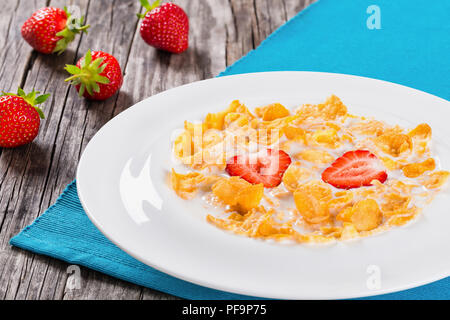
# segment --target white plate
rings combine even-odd
[[[342,242],[327,246],[286,245],[261,241],[231,234],[218,229],[205,221],[206,210],[195,203],[179,199],[167,185],[167,173],[171,166],[171,135],[174,129],[182,127],[184,120],[200,119],[208,113],[221,110],[236,98],[251,107],[265,103],[278,102],[291,106],[322,101],[331,94],[339,96],[352,113],[371,116],[396,124],[412,127],[425,121],[433,128],[434,149],[439,155],[443,169],[450,169],[450,149],[447,140],[450,135],[450,103],[432,95],[392,83],[348,75],[307,72],[268,72],[216,78],[185,85],[148,98],[120,114],[104,126],[89,143],[81,159],[77,174],[78,193],[84,208],[92,222],[112,241],[135,258],[163,272],[200,285],[231,292],[261,297],[296,299],[351,298],[387,293],[422,285],[448,276],[450,269],[450,196],[447,191],[437,197],[416,222],[401,228],[394,228],[385,233],[352,242]]]

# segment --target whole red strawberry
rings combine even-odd
[[[45,117],[42,111],[37,105],[42,103],[51,95],[49,94],[38,96],[39,92],[34,91],[27,95],[20,87],[17,94],[9,93],[4,93],[0,98],[0,147],[8,148],[17,147],[28,143],[34,140],[38,133],[40,125],[40,119]]]
[[[121,88],[123,81],[123,75],[119,63],[115,57],[107,53],[100,51],[94,51],[88,50],[85,56],[78,61],[76,66],[72,65],[66,65],[65,70],[73,75],[65,80],[67,81],[71,81],[71,84],[75,85],[79,95],[92,100],[104,100],[112,96]]]
[[[138,17],[143,18],[140,30],[141,35],[145,42],[158,49],[165,50],[174,53],[181,53],[188,49],[189,21],[187,16],[183,9],[172,3],[168,2],[159,6],[160,2],[159,0],[155,1],[151,6],[147,0],[141,0],[141,4],[146,10],[146,14],[138,14]]]
[[[21,31],[23,38],[36,50],[44,54],[57,53],[59,54],[65,51],[67,45],[75,39],[76,34],[83,32],[87,33],[88,25],[83,25],[84,17],[79,18],[73,17],[67,10],[67,8],[62,9],[51,7],[45,7],[35,12],[23,25]]]

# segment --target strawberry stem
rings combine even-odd
[[[2,96],[14,96],[21,97],[37,111],[41,119],[45,118],[44,112],[43,114],[43,110],[36,105],[41,104],[47,100],[50,96],[50,94],[38,95],[41,93],[38,91],[34,91],[34,90],[28,94],[27,95],[23,89],[19,87],[17,91],[17,94],[11,93],[2,92]]]
[[[146,14],[154,9],[160,5],[161,1],[159,0],[154,1],[151,5],[148,0],[140,0],[140,2],[143,8],[147,9],[146,10],[144,14],[139,13],[137,14],[138,18],[143,19],[146,15]]]
[[[64,81],[71,82],[72,85],[80,85],[79,94],[80,98],[87,91],[89,95],[100,92],[100,88],[99,84],[107,84],[111,81],[106,77],[101,75],[107,66],[107,63],[103,63],[104,59],[103,58],[99,58],[93,61],[92,60],[92,53],[90,48],[83,59],[82,59],[80,67],[73,65],[66,65],[65,69],[71,76]]]
[[[67,7],[64,7],[64,11],[66,12],[67,16],[66,28],[56,34],[59,37],[63,37],[57,43],[55,48],[53,52],[60,54],[64,52],[69,44],[74,40],[76,35],[80,33],[87,33],[88,28],[89,30],[90,25],[84,25],[84,16],[79,18],[73,17],[71,13],[68,11]]]

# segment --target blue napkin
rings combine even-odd
[[[429,92],[448,100],[450,96],[450,23],[448,17],[450,10],[450,0],[421,1],[403,0],[320,0],[303,11],[272,34],[256,49],[227,69],[219,76],[252,72],[289,70],[322,71],[360,75],[394,82]],[[169,276],[143,264],[123,252],[102,235],[89,220],[82,208],[77,195],[75,181],[66,189],[54,205],[10,241],[12,245],[96,270],[121,279],[184,298],[193,299],[245,299],[252,298],[201,287]],[[450,299],[450,277],[428,285],[400,292],[372,297],[367,299]],[[367,28],[378,24],[372,19],[379,13],[380,29]],[[369,7],[375,3],[377,7]]]

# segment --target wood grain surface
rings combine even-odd
[[[175,0],[188,14],[190,21],[190,47],[184,54],[176,55],[158,51],[144,43],[139,34],[139,22],[135,14],[142,10],[138,0],[0,0],[0,91],[15,91],[19,85],[27,91],[35,90],[51,93],[51,98],[42,106],[47,118],[42,121],[39,135],[33,143],[16,149],[0,149],[0,299],[177,299],[169,295],[122,281],[89,269],[81,268],[81,288],[75,289],[67,285],[70,280],[67,263],[12,247],[8,244],[10,239],[47,209],[74,178],[78,161],[82,152],[93,135],[111,118],[141,100],[164,90],[187,83],[213,77],[254,48],[271,33],[285,22],[314,1],[304,0]],[[21,37],[20,30],[22,24],[35,10],[48,5],[59,7],[66,5],[76,6],[86,18],[91,27],[88,35],[78,36],[64,54],[46,56],[33,51]],[[67,76],[63,68],[65,64],[73,64],[89,49],[107,51],[117,57],[124,73],[124,84],[119,94],[104,102],[89,102],[79,98],[76,92],[63,81]]]

